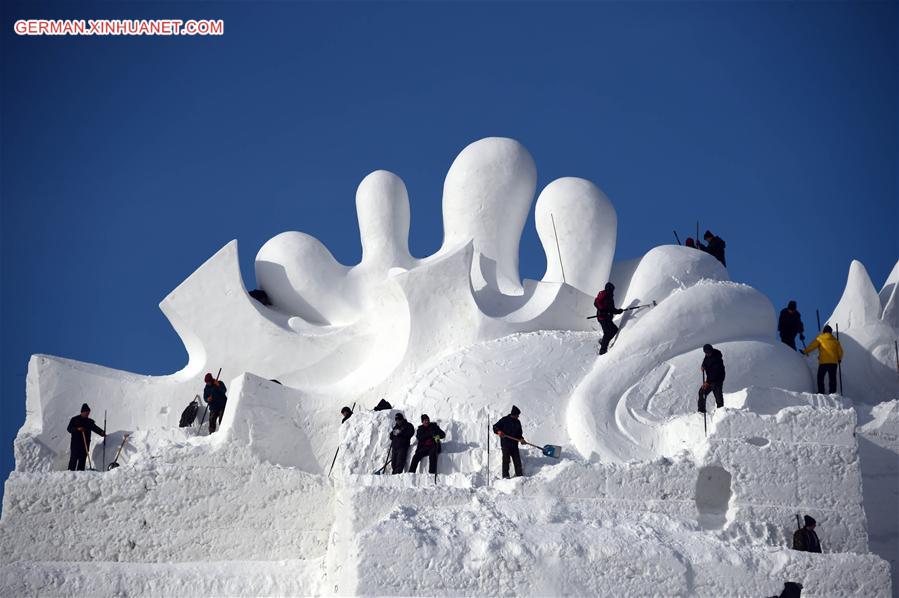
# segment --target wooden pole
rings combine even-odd
[[[841,358],[838,362],[838,373],[839,387],[839,391],[842,396],[843,393],[843,386],[841,366]],[[836,338],[839,343],[839,324],[837,323],[835,324],[836,330]]]

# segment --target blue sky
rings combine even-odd
[[[0,130],[2,277],[0,293],[3,423],[0,432],[0,476],[13,467],[12,441],[24,418],[25,374],[30,354],[47,353],[147,374],[167,374],[185,365],[186,353],[157,306],[163,297],[226,242],[238,238],[246,284],[254,287],[254,254],[268,238],[288,229],[315,234],[345,264],[357,263],[361,253],[354,208],[355,187],[368,172],[382,167],[403,176],[411,196],[413,254],[427,256],[441,244],[440,197],[444,175],[456,153],[475,139],[496,135],[516,138],[529,148],[538,166],[538,190],[559,176],[581,176],[596,182],[614,202],[619,218],[618,259],[631,258],[692,231],[697,219],[727,240],[730,276],[764,291],[778,307],[795,298],[810,324],[817,306],[825,318],[839,299],[851,259],[862,260],[878,288],[899,255],[898,5],[894,2],[378,3],[5,3],[2,10],[2,126]],[[225,36],[185,38],[18,37],[12,31],[17,18],[222,18]],[[522,275],[539,278],[546,267],[531,215],[521,243]]]

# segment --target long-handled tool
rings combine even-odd
[[[335,450],[335,454],[332,460],[331,467],[330,465],[328,476],[330,478],[337,456],[338,455],[340,446],[338,445],[337,449]],[[351,408],[351,412],[353,412],[355,408],[356,402],[354,401],[352,406]]]
[[[706,438],[707,436],[707,409],[706,409],[708,402],[708,393],[703,398],[703,409],[704,431]],[[705,372],[703,369],[702,373],[703,383],[703,389],[706,384]]]
[[[802,521],[799,513],[797,513],[795,514],[797,525],[797,529],[802,529]]]
[[[677,232],[678,231],[674,230],[674,235],[679,246],[682,245]]]
[[[197,428],[201,428],[202,426],[209,408],[209,403],[207,400],[206,405],[206,409],[205,407],[203,415]],[[220,368],[216,376],[215,381],[217,382],[219,379],[222,370]]]
[[[88,443],[86,439],[86,433],[82,428],[81,432],[84,444],[86,456],[87,461],[89,470],[95,471],[94,467],[93,467],[90,455]]]
[[[103,428],[104,432],[103,443],[103,470],[106,470],[106,441],[107,419],[107,413],[104,409],[104,424]]]
[[[654,299],[651,303],[627,308],[625,308],[621,311],[625,312],[638,309],[650,307],[656,307],[657,303]],[[586,319],[596,319],[598,315],[595,315],[586,317]]]
[[[561,446],[548,444],[541,447],[541,446],[527,442],[522,439],[508,435],[504,436],[523,444],[531,446],[540,449],[544,456],[560,459],[561,457]]]
[[[116,453],[114,460],[107,467],[107,471],[110,471],[114,469],[119,467],[118,460],[119,456],[120,456],[124,446],[130,436],[126,435],[123,438],[121,443]]]
[[[899,341],[894,341],[894,345],[896,358],[897,373],[899,373]]]
[[[842,359],[838,359],[838,371],[839,391],[842,396],[843,393],[843,385],[842,376],[841,363]],[[836,338],[839,343],[839,324],[837,323],[835,324],[836,332]]]
[[[488,488],[490,485],[490,448],[491,434],[492,430],[489,421],[489,413],[488,415],[487,437],[486,441],[487,461],[486,460],[487,476],[487,482]]]
[[[387,467],[390,463],[392,450],[392,445],[388,450],[386,459],[383,465],[378,469],[373,472],[373,475],[381,475],[385,473]]]

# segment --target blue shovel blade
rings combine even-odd
[[[542,451],[545,456],[559,459],[561,456],[561,447],[556,445],[550,445],[548,444],[543,447]]]

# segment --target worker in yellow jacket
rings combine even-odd
[[[818,393],[824,394],[824,377],[828,376],[830,394],[835,393],[837,388],[836,380],[838,364],[842,361],[843,351],[841,344],[832,334],[833,330],[829,325],[825,325],[821,333],[803,352],[808,355],[817,348],[819,355],[819,365],[817,373],[817,381]]]

